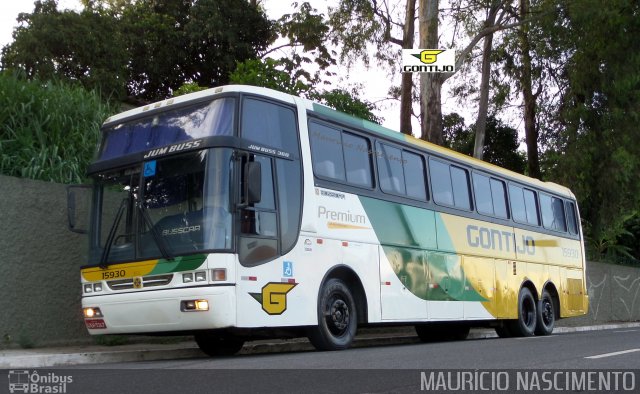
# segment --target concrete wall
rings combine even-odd
[[[38,346],[87,342],[91,340],[84,327],[80,307],[81,290],[79,276],[79,268],[86,260],[87,237],[67,231],[66,192],[65,185],[0,176],[0,347],[13,346]],[[580,325],[618,321],[640,321],[640,269],[599,263],[587,263],[587,284],[590,297],[590,310],[588,316],[561,320],[562,325]]]
[[[80,308],[81,293],[79,267],[85,260],[87,240],[86,236],[67,231],[66,190],[64,185],[4,176],[0,175],[0,348],[10,345],[35,346],[88,341],[90,337],[85,330]]]

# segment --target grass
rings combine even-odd
[[[0,74],[0,173],[5,175],[64,183],[81,183],[85,177],[86,168],[93,156],[98,142],[100,125],[114,111],[112,107],[102,101],[96,92],[89,92],[78,86],[74,86],[54,81],[43,82],[35,80],[29,81],[12,74],[5,72]]]

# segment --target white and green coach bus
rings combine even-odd
[[[567,188],[523,176],[336,111],[311,101],[263,88],[243,86],[224,86],[159,102],[114,116],[105,121],[97,157],[87,172],[93,180],[88,260],[81,270],[82,302],[86,326],[90,334],[193,334],[201,349],[212,356],[236,353],[246,340],[268,337],[307,336],[317,349],[334,350],[350,347],[359,325],[414,325],[421,340],[463,339],[473,326],[494,327],[500,336],[550,335],[558,319],[587,313],[584,248],[575,196]],[[74,222],[75,192],[69,192],[71,226]]]

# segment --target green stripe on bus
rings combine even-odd
[[[184,256],[180,256],[176,257],[172,260],[160,259],[157,264],[149,275],[169,273],[176,272],[193,270],[198,268],[204,263],[206,259],[206,255],[198,254],[196,255]]]
[[[360,196],[361,202],[396,276],[411,293],[424,300],[453,301],[488,301],[471,286],[466,284],[461,256],[451,253],[443,253],[438,250],[453,250],[453,243],[444,225],[439,225],[436,243],[436,222],[443,223],[440,214],[433,211]]]

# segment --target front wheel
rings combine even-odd
[[[318,325],[309,329],[308,338],[315,348],[319,350],[340,350],[349,348],[356,334],[357,328],[357,315],[354,299],[345,283],[338,279],[332,278],[327,281],[323,286],[319,296],[317,309],[318,319]]]
[[[244,344],[245,340],[230,335],[209,333],[209,332],[195,334],[195,341],[201,350],[208,355],[213,357],[218,356],[230,356],[235,354],[241,350]]]
[[[537,321],[535,331],[535,335],[549,335],[552,333],[555,326],[556,314],[552,297],[547,290],[543,290],[541,298],[538,304],[537,313]]]
[[[508,330],[513,336],[526,337],[534,336],[537,322],[537,313],[536,302],[531,292],[528,288],[524,287],[519,291],[518,304],[518,319],[514,321],[509,322]]]

